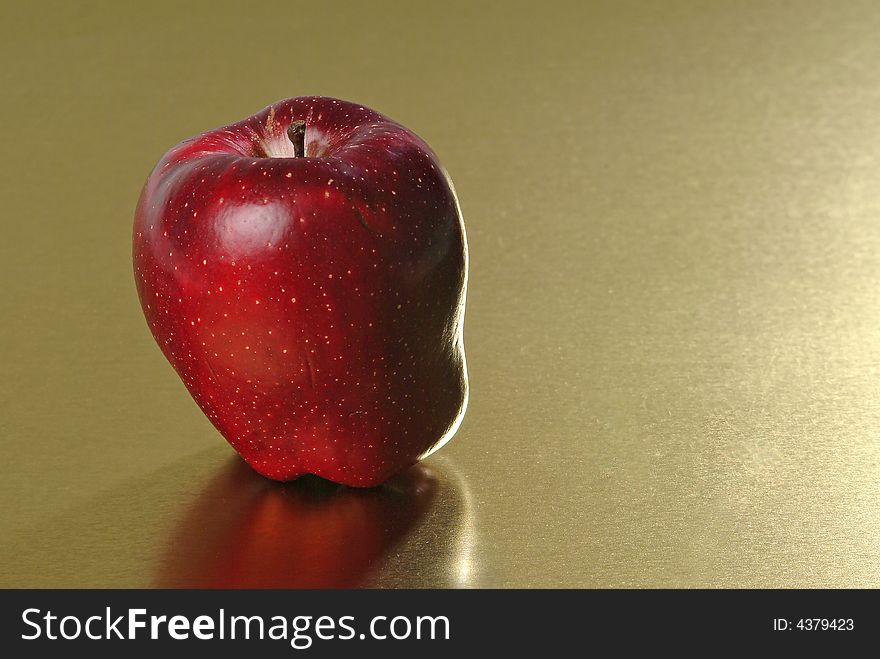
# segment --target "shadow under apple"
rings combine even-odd
[[[437,477],[427,466],[417,464],[378,488],[354,489],[309,476],[284,484],[261,477],[235,456],[210,480],[172,532],[153,585],[166,588],[340,588],[369,585],[392,548],[401,543],[435,503],[438,487]]]
[[[450,587],[474,585],[474,525],[467,483],[446,456],[434,456],[378,488],[359,490],[338,486],[316,478],[306,478],[283,485],[257,475],[225,447],[218,446],[191,455],[18,528],[17,532],[0,539],[0,586],[17,588],[246,587]]]

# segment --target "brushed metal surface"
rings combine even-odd
[[[880,67],[880,7],[875,2],[795,2],[442,3],[149,3],[64,3],[2,8],[0,43],[4,158],[0,159],[0,311],[0,586],[352,585],[419,586],[880,586]],[[325,94],[364,102],[410,127],[432,145],[454,178],[467,224],[472,262],[466,330],[472,402],[459,434],[440,452],[381,492],[353,492],[310,481],[279,487],[248,472],[197,408],[151,339],[136,300],[130,265],[130,222],[140,187],[159,155],[182,138],[251,114],[270,102],[299,94]]]

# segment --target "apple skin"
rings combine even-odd
[[[405,127],[366,107],[326,97],[300,97],[277,102],[250,118],[182,142],[164,155],[146,181],[135,215],[133,243],[134,272],[140,301],[149,327],[160,348],[206,416],[252,468],[269,478],[285,482],[312,473],[338,483],[362,487],[375,486],[436,450],[452,437],[464,415],[468,394],[463,335],[468,252],[463,222],[451,181],[428,145]],[[300,156],[286,130],[294,121],[306,121],[304,151]]]

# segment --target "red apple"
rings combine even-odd
[[[136,209],[133,246],[134,271],[141,304],[154,338],[201,409],[241,456],[260,474],[284,482],[308,473],[353,486],[375,486],[439,448],[453,436],[464,414],[468,392],[462,333],[467,272],[467,248],[462,219],[451,181],[428,145],[405,127],[366,107],[330,98],[302,97],[282,101],[243,121],[185,140],[163,156],[147,181]]]

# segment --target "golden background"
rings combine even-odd
[[[353,585],[415,586],[880,586],[880,6],[872,2],[302,3],[247,3],[7,3],[0,12],[1,164],[0,311],[0,586]],[[472,389],[470,409],[455,440],[419,468],[378,492],[348,491],[312,481],[280,487],[248,472],[194,404],[148,333],[136,298],[130,264],[131,219],[141,185],[161,153],[185,137],[244,117],[281,98],[307,94],[338,96],[369,105],[413,129],[432,145],[456,182],[472,249],[466,339]]]

